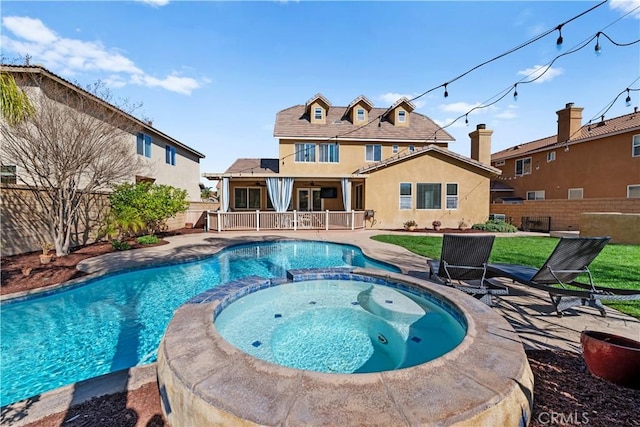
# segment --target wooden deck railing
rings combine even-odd
[[[271,230],[352,230],[365,228],[365,211],[323,211],[315,212],[299,211],[277,212],[259,211],[233,212],[207,211],[208,231],[229,231],[252,230],[260,231]]]

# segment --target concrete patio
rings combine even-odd
[[[210,256],[230,245],[259,241],[286,239],[320,240],[359,246],[367,256],[396,265],[407,275],[427,280],[426,258],[419,256],[399,247],[374,241],[370,237],[376,234],[390,234],[386,232],[368,231],[354,232],[299,231],[267,234],[255,232],[231,233],[200,233],[168,237],[169,244],[138,250],[112,253],[84,261],[77,267],[85,272],[98,275],[136,267],[198,259]],[[636,340],[640,339],[640,321],[607,307],[607,317],[602,317],[597,310],[589,307],[579,307],[571,309],[562,317],[556,316],[548,296],[543,292],[505,281],[501,283],[509,287],[510,295],[495,298],[495,310],[507,320],[518,334],[525,349],[567,350],[580,353],[580,332],[588,329],[609,332]],[[46,415],[64,410],[93,396],[123,391],[123,384],[127,384],[131,390],[147,382],[155,381],[155,364],[134,368],[60,388],[42,395],[23,410],[25,416],[13,425],[25,425]],[[122,381],[123,374],[134,381]],[[17,405],[13,410],[18,412],[22,409]],[[79,388],[85,392],[78,393]]]

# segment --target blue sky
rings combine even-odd
[[[411,98],[449,81],[468,70],[555,27],[600,2],[568,1],[511,2],[507,1],[379,2],[266,1],[256,2],[229,2],[148,0],[98,2],[2,1],[2,53],[7,61],[29,54],[32,64],[40,64],[67,79],[85,85],[100,79],[108,84],[116,98],[144,103],[135,115],[151,118],[155,127],[208,156],[201,162],[201,172],[222,172],[238,157],[278,157],[278,148],[272,131],[277,111],[303,103],[320,91],[335,106],[344,106],[363,93],[378,107],[388,107],[402,95]],[[602,55],[594,55],[595,40],[578,52],[557,59],[545,75],[533,83],[519,85],[517,102],[510,94],[491,107],[470,113],[467,127],[463,118],[446,129],[457,139],[449,148],[469,156],[469,134],[479,122],[494,130],[492,152],[556,133],[556,112],[570,101],[583,108],[583,123],[595,117],[626,87],[640,88],[640,44],[620,48],[601,35]],[[556,49],[557,31],[448,85],[448,98],[441,87],[415,101],[418,110],[443,126],[522,80],[537,76],[531,73],[602,31],[617,43],[628,43],[640,39],[640,0],[611,1],[562,27],[563,49]],[[607,113],[607,118],[629,113],[638,105],[640,92],[631,92],[633,107],[625,107],[626,91]]]

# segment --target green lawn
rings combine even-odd
[[[640,251],[640,245],[608,244],[589,267],[592,273],[596,285],[615,288],[640,289],[640,273],[639,269]],[[527,265],[539,268],[548,257],[558,242],[558,238],[542,237],[505,237],[497,236],[493,248],[490,261],[496,263],[506,263]],[[422,236],[387,235],[378,235],[371,238],[378,241],[401,246],[417,254],[431,258],[439,258],[441,250],[442,237]],[[640,301],[632,301],[625,303],[606,303],[610,306],[634,317],[640,318]]]

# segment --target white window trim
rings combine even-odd
[[[409,145],[408,150],[408,151],[412,153],[415,152],[415,145]]]
[[[635,155],[635,148],[637,147],[640,147],[640,134],[636,135],[635,134],[632,138],[632,157],[640,157],[640,148],[639,148],[638,153],[638,155]]]
[[[294,143],[294,150],[293,154],[294,158],[294,163],[316,163],[317,161],[318,156],[317,149],[318,144],[310,142],[302,142],[298,143]],[[298,145],[303,145],[304,147],[304,151],[310,151],[312,150],[307,150],[307,146],[312,145],[313,145],[313,155],[314,159],[313,161],[307,160],[308,161],[302,160],[297,160],[297,155],[300,150],[296,149],[297,144]]]
[[[356,120],[360,122],[366,121],[366,112],[364,108],[358,108],[356,111]],[[362,119],[360,119],[360,112],[362,112]]]
[[[433,211],[442,210],[442,183],[434,182],[417,182],[416,185],[416,210]],[[426,207],[422,208],[418,207],[418,199],[417,201],[418,193],[418,185],[420,184],[436,185],[440,185],[440,200],[439,207],[435,208],[428,208]],[[445,187],[445,191],[446,193],[446,189]]]
[[[336,164],[340,163],[340,148],[339,144],[333,143],[327,143],[323,144],[317,144],[318,148],[318,155],[317,162],[320,163],[329,163]],[[323,160],[322,158],[322,154],[323,148],[321,147],[327,147],[327,154],[329,154],[331,150],[330,146],[335,146],[336,154],[338,158],[338,160],[337,161],[327,160]]]
[[[547,153],[547,163],[551,162],[556,160],[556,153],[555,151],[551,151]]]
[[[445,209],[448,210],[458,210],[459,208],[459,194],[460,186],[458,182],[447,182],[449,183],[445,183],[444,189],[445,195]],[[456,194],[454,195],[448,195],[447,192],[447,186],[450,184],[455,184],[456,186]],[[452,201],[455,197],[455,201],[456,207],[454,208],[449,208],[447,203],[450,199],[450,197]]]
[[[399,110],[398,113],[398,122],[400,123],[404,123],[406,122],[406,118],[407,114],[406,111],[402,110]]]
[[[639,187],[640,189],[640,184],[630,184],[632,185],[627,185],[627,198],[633,198],[631,197],[630,196],[630,192],[631,188],[635,187]]]
[[[533,173],[531,172],[532,166],[532,158],[530,157],[524,157],[526,158],[521,158],[516,160],[514,166],[514,172],[515,176],[522,176],[527,175]],[[522,166],[523,173],[519,174],[517,172],[517,165],[519,161],[522,161],[523,168]],[[529,166],[530,164],[529,172],[525,172],[524,169],[524,164],[525,160],[529,160]]]
[[[545,190],[533,190],[531,191],[527,191],[526,194],[526,200],[531,200],[531,201],[540,200],[545,200],[546,194],[545,195]],[[536,198],[531,199],[529,198],[529,194],[534,192],[534,197]],[[537,193],[541,193],[542,197],[543,198],[537,198]]]
[[[400,182],[398,187],[400,192],[399,197],[399,209],[402,210],[412,210],[413,208],[413,183],[409,182]],[[410,187],[410,194],[408,195],[403,195],[400,190],[401,190],[403,184],[408,184]],[[408,199],[409,203],[409,207],[403,207],[403,197],[406,201]]]
[[[568,189],[567,198],[569,200],[580,200],[584,198],[584,189],[582,188],[570,188]],[[577,191],[579,190],[580,192],[580,197],[578,198],[571,198],[570,196],[572,191]]]
[[[365,147],[365,162],[377,162],[382,161],[382,145],[380,144],[366,144]],[[373,160],[371,160],[367,159],[367,147],[374,147],[373,150]],[[380,159],[376,160],[375,157],[375,147],[378,146],[380,147]]]
[[[399,146],[397,145],[393,145],[392,148],[392,154],[397,154],[399,151]]]
[[[317,120],[322,120],[323,118],[323,109],[320,107],[315,107],[314,110],[314,119]],[[318,112],[319,114],[320,117],[318,117]]]

